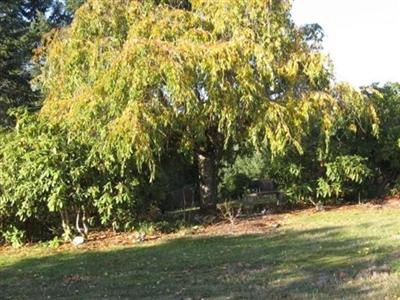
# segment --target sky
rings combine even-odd
[[[325,34],[324,49],[331,57],[335,66],[335,73],[337,81],[347,81],[357,86],[367,85],[376,82],[400,82],[400,0],[293,0],[293,6],[292,15],[297,25],[302,25],[312,23],[318,23],[323,27]]]

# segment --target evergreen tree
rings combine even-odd
[[[51,0],[5,0],[0,2],[0,115],[0,126],[9,126],[12,124],[11,120],[7,115],[7,109],[22,106],[27,106],[33,108],[37,107],[39,100],[39,91],[32,88],[30,82],[33,76],[35,69],[32,63],[33,50],[40,44],[43,34],[47,32],[54,27],[63,26],[71,22],[73,11],[82,3],[82,0],[71,0],[64,3],[59,1]]]

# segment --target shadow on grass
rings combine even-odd
[[[280,231],[263,235],[224,236],[220,237],[189,237],[168,241],[158,245],[127,248],[104,252],[73,252],[38,258],[25,258],[14,264],[0,270],[0,298],[25,299],[56,298],[93,299],[105,298],[120,299],[182,299],[186,298],[237,299],[313,298],[333,298],[362,297],[365,291],[356,285],[349,286],[343,283],[343,273],[351,279],[360,271],[387,259],[391,249],[379,249],[379,253],[370,253],[367,257],[359,253],[372,241],[360,238],[344,238],[344,228],[338,227],[301,231]]]

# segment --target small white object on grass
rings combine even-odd
[[[78,246],[84,243],[84,237],[82,236],[76,236],[72,241],[72,243],[76,246]]]
[[[136,234],[136,238],[137,242],[144,242],[146,239],[146,234],[142,232],[137,232]]]

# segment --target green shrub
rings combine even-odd
[[[0,236],[2,236],[6,243],[16,248],[21,247],[25,242],[25,235],[24,231],[20,230],[14,226],[9,226],[7,229],[0,231]]]
[[[142,205],[137,189],[138,181],[137,169],[130,170],[130,166],[126,164],[121,164],[101,155],[98,148],[93,145],[83,143],[69,134],[61,128],[51,125],[39,120],[37,116],[23,112],[17,114],[18,121],[16,129],[3,134],[3,142],[0,146],[0,209],[1,229],[10,225],[17,226],[19,230],[29,230],[25,224],[29,221],[36,221],[44,226],[42,220],[48,220],[52,224],[57,223],[63,228],[64,236],[68,239],[75,230],[75,219],[78,213],[88,218],[96,216],[100,223],[106,225],[123,223],[136,219],[138,206]]]

